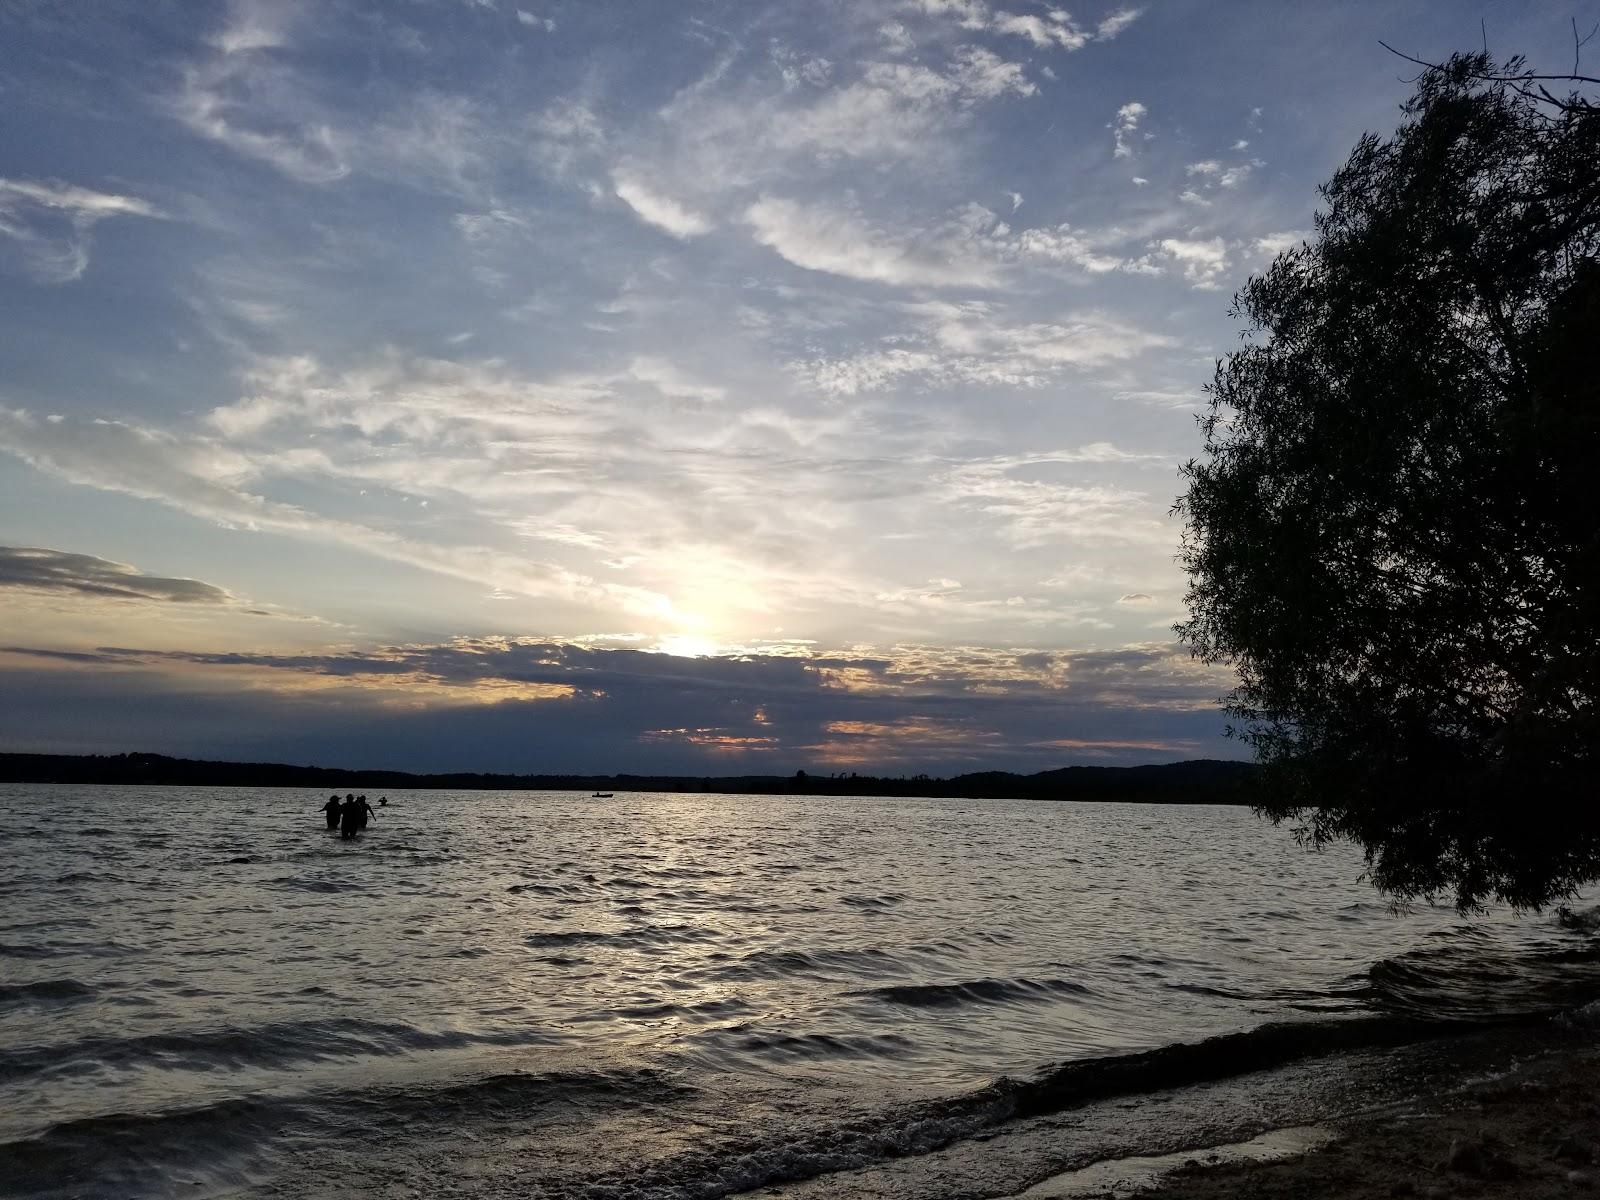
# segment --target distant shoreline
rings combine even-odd
[[[0,783],[235,787],[250,786],[342,790],[493,790],[869,796],[1165,803],[1249,804],[1243,792],[1256,771],[1255,764],[1226,760],[1189,760],[1177,763],[1123,767],[1075,766],[1025,775],[1006,772],[981,772],[948,778],[871,776],[852,773],[718,776],[443,773],[436,774],[187,759],[155,754],[63,755],[0,753]]]

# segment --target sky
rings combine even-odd
[[[1480,46],[1565,66],[1579,6],[1533,0],[1298,4],[1177,0],[1061,6],[1018,0],[790,0],[784,3],[461,0],[19,3],[0,10],[0,654],[0,749],[76,753],[129,751],[426,770],[937,773],[1244,756],[1218,709],[1229,669],[1195,661],[1171,632],[1185,610],[1174,504],[1215,359],[1239,343],[1230,294],[1312,230],[1318,188],[1366,131],[1392,131],[1412,72],[1378,41],[1433,59]]]

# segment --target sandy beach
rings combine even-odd
[[[1489,1197],[1519,1200],[1592,1195],[1600,1185],[1600,1048],[1539,1059],[1503,1076],[1475,1083],[1426,1107],[1388,1107],[1318,1127],[1278,1131],[1235,1146],[1148,1159],[1126,1159],[1059,1176],[1023,1193],[1031,1200],[1080,1200],[1137,1195],[1146,1200],[1371,1200]]]

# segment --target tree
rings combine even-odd
[[[1375,885],[1399,897],[1452,893],[1463,910],[1492,899],[1537,908],[1600,876],[1600,487],[1600,109],[1580,95],[1550,97],[1519,59],[1500,66],[1475,53],[1423,70],[1394,137],[1365,136],[1326,185],[1312,240],[1284,254],[1236,295],[1233,312],[1248,322],[1243,346],[1218,363],[1202,422],[1204,453],[1185,467],[1183,563],[1190,576],[1189,618],[1177,631],[1203,659],[1235,663],[1240,684],[1225,701],[1233,734],[1253,746],[1262,764],[1260,808],[1315,843],[1346,837],[1363,845]]]

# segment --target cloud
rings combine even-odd
[[[965,99],[996,99],[1006,95],[1031,96],[1037,92],[1036,86],[1027,79],[1022,64],[1005,60],[982,47],[963,47],[955,55],[949,77],[959,95]]]
[[[1148,111],[1145,105],[1134,100],[1121,106],[1110,126],[1114,134],[1114,158],[1127,158],[1133,155],[1131,140]]]
[[[1252,245],[1255,252],[1264,256],[1275,257],[1280,254],[1298,247],[1309,238],[1310,234],[1303,230],[1288,230],[1267,234],[1254,239]]]
[[[768,196],[747,209],[745,216],[759,243],[769,246],[794,265],[854,279],[902,286],[991,288],[999,285],[1001,268],[1013,264],[1046,263],[1067,266],[1091,275],[1119,272],[1140,275],[1161,274],[1161,262],[1147,253],[1137,256],[1117,251],[1130,240],[1126,231],[1092,232],[1064,223],[1015,231],[994,213],[974,203],[964,206],[933,227],[896,233],[868,224],[857,213]]]
[[[1031,97],[1037,90],[1020,63],[1005,60],[983,47],[969,46],[957,48],[943,70],[915,63],[875,62],[866,64],[859,79],[826,92],[811,104],[785,105],[755,119],[749,111],[725,111],[719,103],[707,114],[703,105],[687,104],[668,112],[688,123],[696,136],[722,135],[719,153],[728,153],[727,138],[751,139],[745,148],[753,156],[769,161],[773,153],[807,152],[829,159],[915,158],[927,155],[949,131],[965,122],[974,106],[1008,96]],[[746,171],[756,169],[755,163],[741,167]]]
[[[182,86],[172,102],[173,114],[194,133],[223,145],[238,154],[265,162],[289,177],[305,183],[329,183],[343,178],[351,172],[344,143],[329,123],[314,115],[308,104],[310,89],[294,72],[282,55],[290,45],[281,8],[271,20],[266,7],[247,5],[236,9],[234,20],[211,41],[216,52],[183,70]]]
[[[1039,227],[1023,231],[1016,239],[1016,249],[1021,256],[1050,262],[1068,264],[1093,274],[1099,274],[1122,269],[1127,265],[1122,257],[1106,251],[1091,235],[1075,230],[1068,224],[1063,223],[1054,227]]]
[[[326,516],[246,490],[246,485],[261,474],[251,457],[226,444],[205,438],[180,436],[123,422],[41,422],[25,411],[0,407],[0,447],[36,468],[67,481],[152,500],[233,529],[274,532],[344,545],[385,559],[486,586],[505,588],[526,596],[577,599],[640,614],[661,613],[671,608],[665,597],[640,589],[599,582],[579,573],[482,546],[467,544],[431,544],[357,522]]]
[[[757,242],[768,247],[795,266],[862,281],[899,286],[960,287],[989,288],[998,283],[996,267],[976,252],[970,230],[958,225],[919,238],[892,234],[865,221],[858,214],[766,195],[746,209],[745,218]]]
[[[232,22],[210,40],[225,55],[276,48],[287,44],[286,21],[289,11],[286,5],[237,4],[232,7]]]
[[[524,26],[549,33],[553,33],[557,27],[554,19],[547,17],[542,17],[522,9],[518,9],[516,15],[518,22]]]
[[[197,580],[146,575],[133,566],[92,556],[42,548],[0,546],[0,590],[9,588],[116,599],[216,605],[231,604],[234,598],[224,589]]]
[[[1139,606],[1147,606],[1154,602],[1153,597],[1145,593],[1131,593],[1123,595],[1115,602],[1120,605]]]
[[[608,639],[478,637],[428,643],[271,654],[113,648],[83,651],[23,646],[0,647],[0,720],[19,743],[78,753],[138,747],[171,753],[425,769],[790,773],[795,765],[951,772],[984,768],[1037,770],[1076,760],[1147,761],[1222,750],[1214,698],[1228,686],[1228,676],[1169,644],[1143,643],[1095,651],[902,644],[829,650],[793,645],[697,657],[669,655]]]
[[[898,21],[890,21],[879,26],[878,33],[886,53],[893,55],[903,55],[911,53],[915,48],[915,43],[904,24]]]
[[[1185,202],[1208,208],[1212,202],[1194,188],[1199,187],[1213,193],[1218,189],[1232,191],[1248,181],[1256,168],[1265,164],[1259,159],[1228,165],[1214,159],[1207,159],[1188,164],[1185,169],[1185,175],[1193,181],[1193,185],[1179,197]]]
[[[1201,406],[1204,399],[1201,393],[1193,387],[1175,387],[1169,388],[1127,389],[1118,391],[1115,395],[1115,400],[1149,404],[1170,409],[1193,409]]]
[[[687,208],[675,200],[657,192],[634,175],[619,171],[613,177],[615,192],[641,219],[681,240],[701,236],[712,230],[712,224],[707,218]]]
[[[1194,287],[1207,290],[1216,288],[1229,266],[1226,241],[1220,237],[1206,239],[1164,238],[1158,242],[1159,252],[1179,266],[1185,279]]]
[[[1109,40],[1115,37],[1132,25],[1142,14],[1143,10],[1135,8],[1123,8],[1112,12],[1102,19],[1096,27],[1096,36],[1101,40]]]
[[[1106,457],[1020,456],[965,463],[951,470],[942,480],[945,503],[976,510],[998,520],[1002,538],[1014,546],[1025,548],[1061,543],[1171,545],[1176,531],[1165,517],[1166,504],[1153,505],[1147,494],[1111,484],[1058,480],[1021,472],[1042,463],[1117,462],[1129,457],[1104,443],[1096,449],[1112,452]]]
[[[781,44],[774,44],[771,50],[771,59],[777,67],[786,88],[796,88],[803,85],[817,88],[824,87],[830,82],[834,65],[824,57],[803,54]]]
[[[493,198],[478,179],[515,144],[505,132],[496,128],[489,107],[466,96],[413,85],[400,92],[369,89],[355,102],[338,94],[341,81],[336,74],[318,74],[315,58],[298,51],[287,29],[295,6],[240,5],[222,33],[210,40],[212,51],[184,67],[179,88],[169,101],[169,110],[188,130],[241,156],[265,163],[289,178],[305,184],[332,184],[358,171],[409,187],[427,187],[484,202]]]
[[[897,337],[898,344],[848,355],[814,358],[794,365],[796,370],[818,388],[833,395],[855,395],[884,390],[908,381],[935,388],[974,384],[1007,387],[1043,387],[1063,371],[1098,368],[1175,345],[1170,336],[1140,329],[1098,312],[1081,313],[1052,321],[1013,323],[1003,320],[989,304],[929,302],[911,306],[910,311],[920,319],[915,338]]]
[[[19,254],[25,271],[39,282],[62,283],[79,279],[88,267],[91,232],[95,224],[108,218],[122,216],[160,218],[165,214],[143,199],[84,188],[58,181],[36,181],[0,178],[0,236],[9,239]]]
[[[1076,27],[1063,10],[1053,10],[1042,16],[1031,14],[1018,15],[1006,12],[994,12],[988,21],[988,30],[999,34],[1024,37],[1040,50],[1057,47],[1071,51],[1082,48],[1090,39],[1090,35]]]
[[[840,537],[859,521],[859,493],[875,495],[919,485],[901,466],[910,435],[878,429],[866,415],[795,412],[774,398],[757,400],[663,354],[643,354],[591,374],[529,379],[496,363],[463,363],[389,354],[335,369],[306,356],[260,361],[244,379],[240,399],[207,415],[206,423],[247,466],[252,493],[317,498],[331,512],[358,511],[358,529],[316,513],[310,536],[346,536],[374,553],[385,553],[386,530],[405,535],[386,553],[433,564],[443,555],[448,572],[515,595],[542,595],[634,613],[647,630],[717,621],[721,628],[770,628],[776,611],[855,610],[864,629],[873,621],[872,596],[882,585],[840,558]],[[425,542],[413,523],[398,521],[394,505],[431,501],[430,521],[453,539],[468,528],[487,544],[476,548]],[[784,506],[770,505],[775,480],[782,480]],[[391,498],[375,505],[366,490]]]
[[[904,6],[907,11],[917,11],[929,16],[953,18],[960,29],[970,32],[988,32],[996,35],[1022,38],[1039,50],[1059,49],[1070,52],[1079,50],[1093,40],[1107,41],[1116,37],[1138,19],[1143,10],[1126,8],[1113,11],[1092,28],[1080,27],[1065,10],[1058,8],[1047,8],[1042,14],[1028,13],[1019,14],[993,8],[983,0],[910,0]]]

